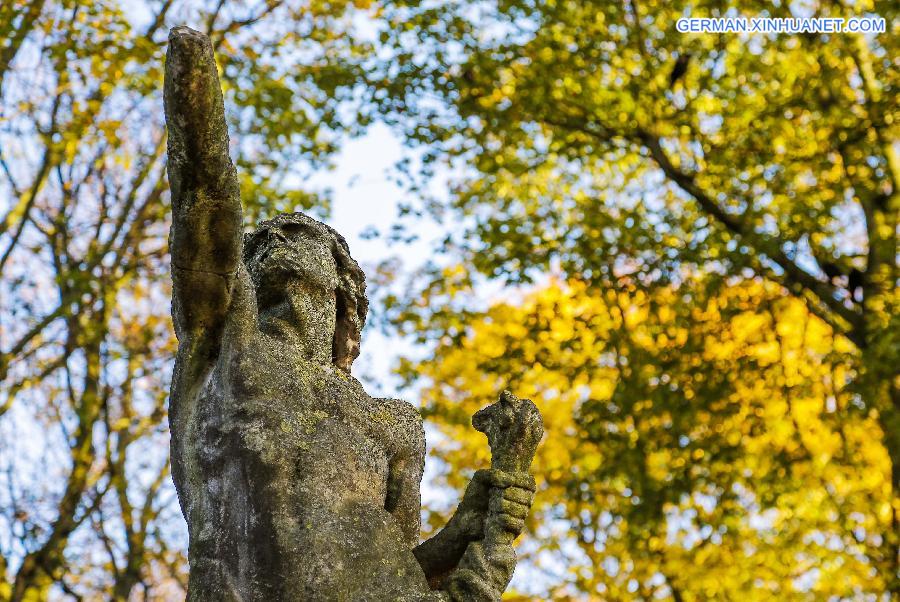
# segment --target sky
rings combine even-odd
[[[386,259],[399,256],[407,267],[415,267],[418,258],[427,258],[430,251],[429,244],[440,232],[435,225],[423,222],[420,240],[414,243],[390,245],[383,237],[365,239],[361,236],[365,231],[374,229],[386,233],[397,218],[398,205],[406,193],[389,178],[389,171],[405,152],[399,138],[384,124],[374,124],[364,136],[348,141],[335,159],[335,170],[320,173],[309,182],[310,189],[328,188],[333,191],[331,216],[326,221],[346,238],[353,258],[360,264],[370,281],[376,265]],[[354,376],[365,382],[372,396],[397,396],[396,380],[391,377],[391,367],[401,351],[411,351],[411,346],[404,341],[388,339],[370,325],[364,329],[360,355],[353,367]]]

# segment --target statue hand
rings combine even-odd
[[[494,494],[490,495],[489,508],[489,513],[495,522],[514,539],[523,531],[527,517],[532,505],[536,488],[534,479],[529,473],[513,472],[507,472],[491,469]]]
[[[497,519],[504,529],[516,536],[521,532],[532,503],[535,489],[534,477],[526,473],[507,472],[496,469],[477,470],[470,482],[452,520],[453,526],[467,540],[472,541],[484,538],[484,523],[489,513],[496,515]],[[498,492],[492,495],[492,491]]]

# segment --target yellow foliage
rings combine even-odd
[[[854,367],[834,351],[842,339],[795,300],[765,282],[745,281],[702,303],[683,304],[678,290],[662,289],[652,294],[632,289],[594,291],[578,283],[554,283],[532,292],[520,305],[497,304],[471,325],[472,334],[459,346],[438,345],[432,358],[415,366],[424,383],[424,402],[439,431],[458,446],[433,445],[431,452],[445,467],[438,481],[461,489],[465,482],[462,470],[488,462],[484,437],[470,428],[467,417],[507,388],[536,402],[544,415],[547,433],[533,466],[539,485],[531,526],[543,551],[528,560],[537,565],[559,561],[570,572],[561,578],[599,597],[626,590],[631,579],[648,584],[662,574],[691,599],[785,600],[878,591],[884,587],[869,565],[879,552],[880,533],[890,528],[888,462],[875,417],[846,411],[855,397],[848,384]],[[550,530],[551,520],[568,522],[570,530]],[[562,554],[566,546],[577,546],[580,555]],[[429,525],[440,524],[440,516],[430,516]]]

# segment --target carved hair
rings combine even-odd
[[[353,362],[359,354],[361,332],[365,322],[368,306],[368,301],[365,295],[365,275],[355,260],[350,256],[348,244],[342,235],[329,226],[299,212],[285,214],[281,214],[272,219],[260,222],[254,232],[244,235],[244,251],[243,258],[251,274],[255,274],[253,251],[255,242],[270,230],[289,224],[297,224],[317,230],[325,235],[330,243],[330,249],[336,263],[338,279],[336,294],[336,322],[332,350],[332,362],[339,368],[349,373]]]

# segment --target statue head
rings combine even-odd
[[[262,312],[284,294],[290,284],[298,284],[311,295],[310,302],[315,302],[318,294],[334,295],[335,309],[335,321],[332,348],[332,362],[347,373],[358,354],[361,332],[365,322],[368,304],[365,294],[365,275],[357,263],[350,255],[346,239],[332,228],[302,213],[280,214],[273,219],[260,222],[256,230],[244,236],[243,258],[256,290],[258,307]]]

